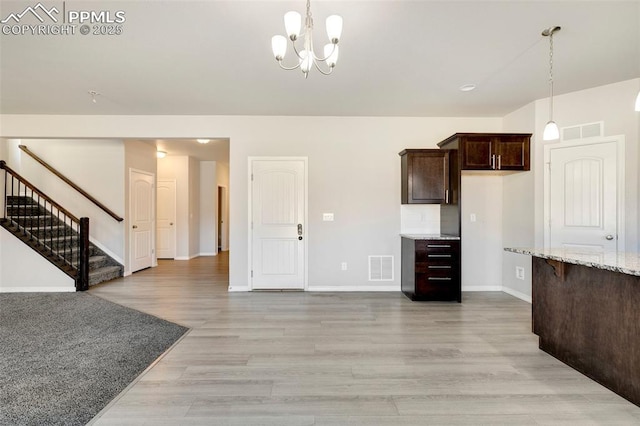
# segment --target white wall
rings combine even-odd
[[[217,193],[217,174],[215,161],[200,161],[200,187],[199,200],[200,204],[199,251],[199,255],[213,255],[217,254]]]
[[[33,152],[118,215],[125,217],[125,204],[123,195],[124,179],[124,148],[122,140],[114,139],[93,140],[89,139],[29,139],[25,138],[12,140],[8,145],[8,158],[18,158],[19,164],[12,166],[25,178],[77,217],[90,217],[90,239],[120,262],[124,264],[124,224],[115,220],[106,213],[18,148],[19,143],[25,145]]]
[[[204,134],[230,138],[229,224],[230,246],[230,286],[234,289],[247,288],[248,258],[247,254],[248,226],[248,156],[306,156],[309,160],[309,286],[338,289],[399,289],[400,227],[400,150],[407,148],[435,148],[437,142],[456,132],[492,132],[502,130],[501,118],[436,118],[354,117],[134,116],[80,116],[2,115],[0,119],[0,136],[24,135],[34,137],[47,136],[51,137],[188,138]],[[367,258],[368,254],[390,254],[395,256],[396,276],[392,285],[369,283],[367,273]],[[481,269],[469,274],[482,282],[492,281],[483,278],[487,269],[484,265]],[[335,222],[322,222],[322,212],[334,212]],[[340,262],[348,262],[348,271],[340,271]],[[474,242],[470,241],[469,249],[474,250]],[[482,249],[484,243],[479,241],[478,250]]]
[[[527,172],[519,172],[503,176],[502,204],[503,208],[502,243],[504,247],[535,247],[534,186],[536,173],[543,172],[537,163],[537,159],[534,154],[538,143],[534,134],[531,143],[531,170]],[[530,302],[531,298],[531,257],[503,251],[502,258],[502,279],[503,291]],[[520,132],[535,133],[535,104],[531,103],[513,112],[505,117],[503,131],[508,132]],[[517,279],[515,273],[517,267],[524,268],[524,280]]]
[[[462,172],[461,185],[461,199],[462,291],[500,291],[502,287],[502,267],[501,269],[503,247],[502,242],[503,237],[502,228],[503,215],[502,210],[502,176],[493,173],[477,172]],[[476,222],[471,221],[471,214],[476,216]]]
[[[125,257],[125,275],[130,274],[131,267],[130,250],[130,232],[131,228],[130,219],[130,170],[132,169],[149,173],[156,175],[157,167],[156,149],[154,145],[140,141],[127,140],[124,144],[125,154],[124,177],[124,186],[123,191],[125,204],[124,227],[125,231],[123,237],[123,241]],[[157,258],[155,248],[153,246],[152,265],[157,267]],[[155,186],[157,182],[157,175],[153,185]],[[155,211],[154,213],[154,222],[155,220]],[[151,239],[155,241],[155,237]]]
[[[75,284],[73,279],[62,272],[43,257],[3,228],[0,228],[0,292],[70,292],[75,291]]]

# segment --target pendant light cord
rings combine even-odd
[[[554,93],[553,88],[553,31],[551,31],[549,35],[550,44],[549,63],[549,73],[550,95],[550,116],[549,120],[552,121],[553,119],[553,97]]]

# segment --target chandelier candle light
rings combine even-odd
[[[312,35],[313,29],[313,20],[310,8],[310,0],[306,1],[306,15],[303,29],[302,27],[302,17],[300,13],[292,11],[287,12],[284,16],[285,28],[286,32],[298,61],[297,65],[289,67],[283,66],[283,60],[286,54],[287,46],[287,39],[281,35],[277,35],[272,38],[272,45],[273,55],[282,69],[289,70],[300,68],[306,79],[312,67],[314,67],[321,73],[328,76],[333,70],[338,59],[339,50],[338,45],[342,30],[342,17],[338,15],[331,15],[326,20],[326,28],[328,37],[330,42],[324,46],[324,57],[317,56],[314,51]],[[301,51],[296,45],[296,42],[301,34],[302,29],[303,42]],[[326,69],[321,69],[320,62],[325,62]]]
[[[554,32],[558,31],[562,28],[559,26],[553,26],[543,31],[542,35],[549,38],[550,43],[549,64],[549,75],[550,97],[550,116],[549,120],[545,126],[543,133],[543,140],[548,141],[559,139],[559,129],[557,125],[553,120],[553,49],[553,36]]]

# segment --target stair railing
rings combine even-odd
[[[117,221],[121,223],[124,219],[115,213],[88,193],[49,164],[34,153],[28,149],[28,147],[24,145],[19,145],[19,148],[43,166],[86,198],[105,212]]]
[[[76,291],[88,290],[89,284],[89,217],[78,218],[45,194],[7,165],[5,161],[0,160],[0,169],[4,170],[4,209],[2,221],[2,226],[19,235],[22,240],[33,247],[53,263],[75,279]]]

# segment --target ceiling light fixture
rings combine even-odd
[[[88,91],[88,92],[92,98],[92,101],[95,105],[97,102],[97,96],[98,96],[101,94],[94,90],[92,90]]]
[[[545,126],[543,133],[543,140],[548,141],[559,139],[559,129],[557,125],[553,120],[553,48],[553,36],[554,32],[558,31],[562,28],[559,26],[553,26],[543,31],[542,35],[549,38],[550,43],[549,58],[549,77],[550,97],[549,120]]]
[[[459,87],[459,90],[463,92],[467,92],[472,91],[476,89],[476,85],[474,84],[466,84]]]
[[[282,62],[286,54],[287,46],[287,39],[283,36],[277,35],[272,38],[272,47],[273,55],[282,69],[289,70],[300,68],[306,77],[313,66],[321,73],[328,76],[333,70],[338,59],[339,50],[338,45],[342,30],[342,17],[338,15],[331,15],[326,20],[326,27],[327,33],[330,43],[324,46],[324,57],[317,56],[314,51],[312,36],[313,28],[313,20],[310,8],[310,0],[306,1],[306,14],[303,31],[303,41],[302,50],[298,50],[296,43],[300,34],[302,23],[302,17],[299,12],[291,11],[287,12],[284,16],[285,28],[286,32],[298,61],[297,65],[290,67],[284,66]],[[318,62],[324,62],[327,68],[325,71],[319,66]]]
[[[197,139],[197,142],[201,144],[206,144],[210,142],[210,139]]]
[[[167,152],[158,150],[156,154],[157,154],[157,158],[165,158],[167,156]]]

